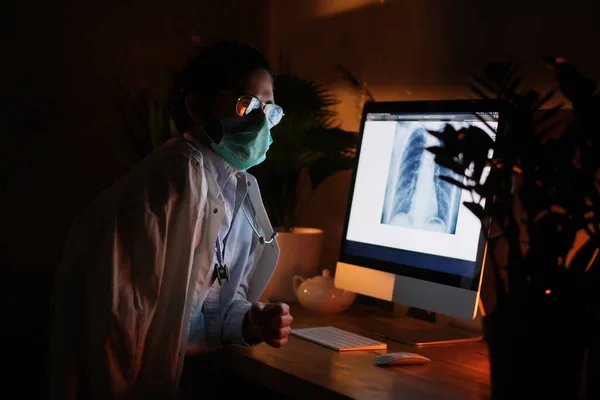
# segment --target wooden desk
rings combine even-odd
[[[230,373],[243,376],[250,381],[293,399],[329,399],[346,398],[371,400],[382,399],[409,399],[413,400],[436,399],[490,399],[489,368],[487,348],[484,342],[454,345],[442,345],[418,348],[388,341],[388,352],[399,351],[412,351],[426,356],[432,360],[428,365],[415,366],[377,367],[374,363],[374,357],[385,351],[361,351],[340,353],[292,336],[284,349],[274,349],[264,344],[249,348],[232,347],[223,351],[223,364]],[[357,308],[343,315],[327,316],[314,315],[296,305],[292,305],[293,329],[329,325],[381,340],[363,327],[368,324],[369,318],[392,321],[398,328],[419,329],[430,323],[409,318],[386,318],[370,309]]]

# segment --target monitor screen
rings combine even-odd
[[[495,140],[499,112],[494,110],[476,111],[402,111],[402,103],[398,103],[398,111],[370,112],[366,108],[363,116],[361,137],[341,253],[341,261],[415,278],[477,291],[485,244],[482,222],[462,203],[473,199],[471,193],[440,179],[441,174],[461,181],[460,176],[436,163],[433,155],[425,148],[442,144],[429,131],[441,131],[447,123],[456,128],[476,126],[484,130]]]

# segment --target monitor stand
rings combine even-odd
[[[482,334],[461,328],[450,326],[438,326],[434,325],[430,328],[418,329],[407,329],[398,324],[391,323],[378,318],[365,318],[365,323],[362,329],[383,339],[415,346],[419,347],[426,346],[448,344],[454,344],[474,342],[482,340]],[[410,317],[399,317],[402,318],[412,318]]]

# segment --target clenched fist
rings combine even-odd
[[[248,312],[244,321],[244,336],[247,342],[255,342],[264,341],[269,345],[276,348],[280,348],[287,343],[291,330],[291,325],[294,319],[290,314],[290,310],[288,305],[283,303],[255,303]]]

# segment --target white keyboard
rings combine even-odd
[[[292,330],[292,335],[337,351],[377,350],[383,350],[387,349],[387,344],[356,334],[345,331],[331,326],[319,327]]]

